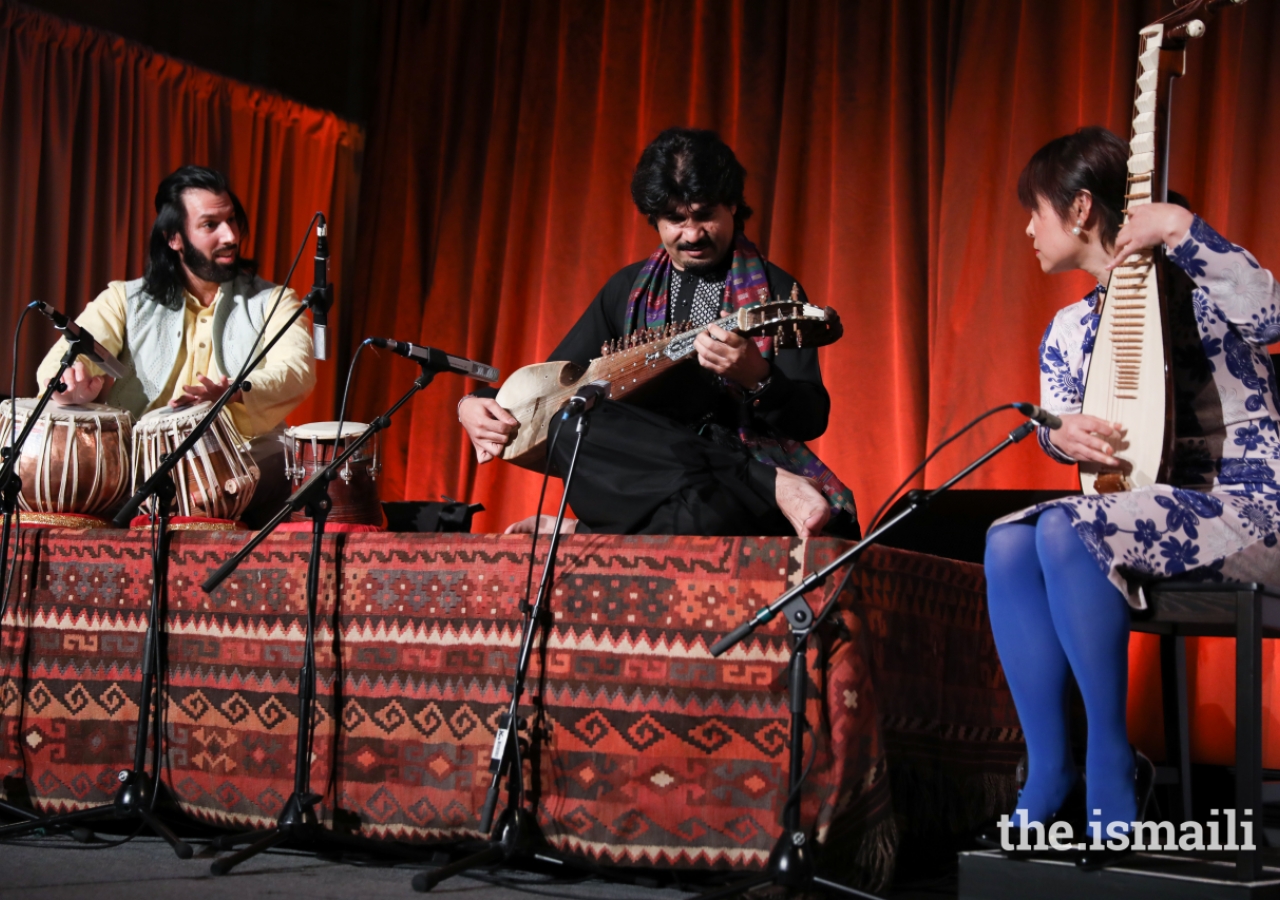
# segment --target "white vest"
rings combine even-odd
[[[125,346],[120,356],[122,363],[132,369],[131,374],[115,382],[105,401],[110,405],[126,409],[138,417],[159,398],[176,366],[179,352],[185,341],[185,304],[176,311],[154,301],[143,290],[143,278],[126,282],[126,317]],[[233,377],[252,355],[258,333],[266,318],[276,287],[259,277],[242,274],[221,286],[212,324],[213,357],[220,373]]]

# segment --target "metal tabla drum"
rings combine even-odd
[[[384,522],[377,481],[379,471],[378,434],[358,449],[344,464],[328,487],[331,503],[328,521],[338,523],[380,525]],[[370,427],[365,423],[343,422],[339,439],[339,423],[330,421],[289,427],[282,438],[285,449],[285,471],[295,488],[342,453],[351,442]],[[292,521],[304,521],[306,517],[302,510],[293,514]]]
[[[134,418],[128,411],[96,403],[72,406],[49,403],[34,426],[21,451],[16,471],[23,483],[18,503],[22,511],[41,516],[46,524],[59,524],[56,515],[74,514],[96,516],[111,512],[124,501],[129,485],[129,453]],[[0,403],[0,436],[6,446],[22,430],[38,403],[34,398]]]
[[[177,492],[177,516],[237,520],[249,505],[260,478],[260,471],[249,450],[249,442],[241,436],[229,413],[224,409],[203,436],[173,471]],[[176,409],[161,408],[142,415],[134,429],[133,454],[133,483],[135,491],[158,467],[161,458],[176,449],[204,416],[212,404],[206,402]]]

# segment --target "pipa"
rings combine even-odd
[[[1174,441],[1174,423],[1169,305],[1176,272],[1161,247],[1130,255],[1113,270],[1106,293],[1084,393],[1082,413],[1125,425],[1127,444],[1114,453],[1125,465],[1119,470],[1081,464],[1081,485],[1086,494],[1117,492],[1168,481]],[[1124,218],[1140,205],[1167,201],[1170,100],[1173,79],[1184,74],[1187,41],[1204,35],[1206,21],[1220,6],[1241,4],[1245,0],[1190,0],[1177,5],[1177,10],[1139,31],[1138,65],[1133,113]]]

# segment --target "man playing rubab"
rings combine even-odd
[[[648,394],[628,402],[602,401],[592,412],[569,492],[578,530],[602,533],[815,535],[823,531],[851,535],[857,528],[852,494],[801,442],[819,437],[826,429],[830,406],[815,348],[785,349],[763,354],[755,341],[711,324],[725,314],[759,300],[765,288],[770,296],[789,296],[795,279],[764,258],[742,231],[751,211],[743,195],[745,171],[732,152],[712,131],[673,128],[662,133],[644,150],[632,179],[632,200],[657,230],[661,245],[649,259],[630,264],[612,276],[549,358],[586,366],[604,344],[643,330],[686,323],[707,329],[695,339],[696,358],[667,373]],[[519,422],[486,389],[459,402],[459,417],[482,463],[500,455],[517,430]],[[552,450],[553,472],[565,473],[574,441],[561,439]],[[532,530],[533,520],[513,524],[507,531]]]

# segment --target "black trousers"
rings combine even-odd
[[[600,534],[791,535],[795,532],[774,501],[776,470],[753,459],[745,447],[722,428],[707,437],[664,417],[628,404],[604,401],[588,413],[588,425],[569,489],[569,502],[583,530]],[[561,421],[552,454],[552,473],[564,478],[575,443],[578,416]]]

